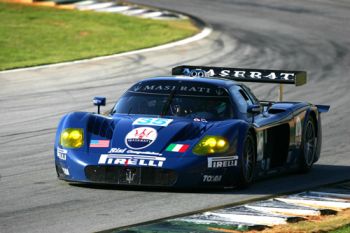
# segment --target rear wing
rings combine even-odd
[[[296,86],[300,86],[305,84],[307,79],[306,71],[296,71],[274,70],[252,69],[231,68],[221,67],[192,66],[177,66],[172,69],[172,75],[182,75],[194,77],[218,77],[237,81],[244,82],[259,82],[270,83],[291,84],[295,84]]]
[[[307,75],[305,71],[297,71],[275,70],[253,69],[230,68],[224,67],[195,66],[190,66],[184,65],[172,68],[172,75],[183,75],[193,77],[215,77],[228,79],[243,82],[277,83],[280,84],[280,101],[282,101],[283,91],[283,84],[293,84],[296,86],[300,86],[306,84],[307,80]]]

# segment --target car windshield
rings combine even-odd
[[[113,109],[113,113],[132,114],[157,115],[166,116],[173,116],[204,119],[209,120],[221,120],[233,118],[232,108],[228,97],[213,98],[202,96],[179,96],[175,94],[171,99],[169,96],[152,94],[128,93],[121,98]]]

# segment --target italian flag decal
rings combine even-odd
[[[177,152],[183,153],[184,152],[188,149],[190,145],[186,144],[170,144],[166,149],[166,151]]]

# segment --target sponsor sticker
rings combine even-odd
[[[207,120],[203,118],[194,118],[193,120],[196,122],[207,122]]]
[[[62,170],[65,175],[69,176],[70,174],[68,168],[63,168],[62,166]]]
[[[214,69],[209,69],[208,71],[201,69],[193,69],[185,68],[183,71],[183,75],[193,77],[211,77],[218,76],[223,77],[246,78],[256,79],[287,80],[294,80],[296,73],[294,72],[275,71],[271,71],[245,70],[238,70],[233,68],[229,69],[224,68]]]
[[[125,148],[111,148],[108,153],[112,153],[125,154],[129,154],[144,155],[161,156],[162,156],[162,153],[147,151],[140,151],[132,150]]]
[[[208,168],[221,168],[232,167],[237,166],[238,158],[238,156],[225,156],[223,157],[209,157],[208,160]]]
[[[177,87],[177,91],[181,93],[181,92],[190,93],[204,93],[208,94],[211,93],[211,89],[210,87],[194,86],[184,86],[168,85],[164,85],[158,84],[160,85],[146,85],[141,88],[145,91],[156,91],[160,92],[165,91],[172,91],[176,89]]]
[[[108,148],[110,143],[110,140],[91,140],[90,143],[90,148]]]
[[[68,151],[64,149],[58,148],[57,149],[57,157],[60,159],[65,161],[66,159],[66,158]]]
[[[138,118],[131,124],[134,125],[143,125],[158,126],[165,127],[169,125],[173,120],[174,119],[158,118]]]
[[[108,153],[124,153],[128,150],[126,148],[111,148]]]
[[[204,175],[203,178],[203,182],[213,183],[217,182],[221,182],[222,176],[220,175]]]
[[[295,119],[295,140],[297,145],[300,145],[302,140],[302,127],[301,120],[299,116],[298,115]]]
[[[127,134],[125,138],[125,143],[129,148],[138,150],[141,149],[145,148],[149,146],[156,140],[157,136],[157,132],[154,128],[146,127],[140,127],[134,129]]]
[[[146,82],[137,84],[130,89],[134,92],[151,93],[159,93],[168,94],[172,91],[176,90],[176,94],[182,95],[207,96],[216,96],[214,97],[223,96],[228,96],[228,92],[223,88],[219,88],[215,85],[211,85],[200,83],[202,84],[185,83],[171,82],[167,83],[157,82]]]
[[[166,149],[166,151],[173,152],[177,152],[182,153],[186,152],[190,145],[186,144],[170,144]]]
[[[257,161],[261,161],[264,157],[264,131],[261,131],[257,132]]]
[[[114,164],[112,165],[139,166],[159,167],[163,167],[164,160],[165,162],[167,158],[154,156],[136,155],[116,154],[102,154],[99,159],[98,164],[110,165]]]

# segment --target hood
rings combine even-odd
[[[102,117],[98,115],[90,115],[87,130],[88,134],[87,137],[89,148],[99,148],[104,151],[108,150],[111,153],[124,153],[128,150],[129,152],[143,154],[150,154],[159,155],[166,151],[172,151],[184,153],[197,143],[199,139],[218,123],[212,122],[207,122],[199,119],[175,118],[159,118],[145,117],[126,115],[122,115],[111,118]]]
[[[236,146],[241,142],[237,141],[239,133],[247,127],[243,127],[245,123],[240,120],[233,119],[222,121],[214,121],[208,122],[202,119],[178,118],[179,117],[167,118],[169,117],[158,118],[136,115],[115,115],[112,117],[107,117],[100,115],[83,112],[74,112],[66,115],[60,122],[55,142],[58,149],[64,150],[59,145],[59,141],[61,130],[65,128],[84,128],[84,146],[80,148],[70,150],[70,159],[82,164],[115,164],[162,167],[165,160],[174,161],[164,166],[182,166],[185,161],[188,165],[201,159],[203,167],[207,164],[206,156],[198,156],[192,153],[193,149],[202,138],[207,135],[223,136],[229,141],[231,149],[226,153],[233,154]]]

